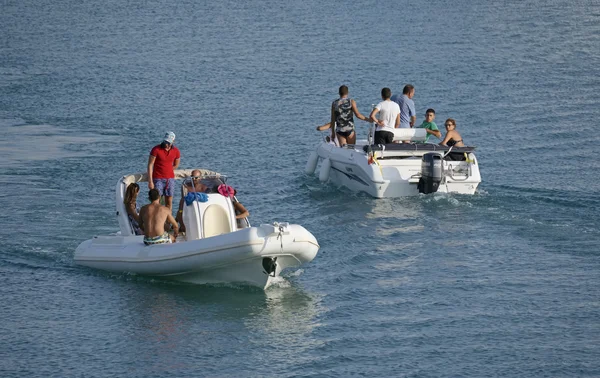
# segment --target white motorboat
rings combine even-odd
[[[338,146],[333,142],[325,140],[319,144],[309,157],[305,171],[308,175],[314,173],[320,159],[319,179],[324,182],[329,180],[339,186],[345,186],[354,191],[367,193],[376,198],[409,196],[436,192],[468,194],[474,194],[481,180],[478,162],[474,153],[475,147],[451,147],[430,143],[424,143],[426,136],[426,129],[413,128],[409,129],[395,129],[394,141],[401,142],[383,145],[374,145],[370,144],[371,132],[368,140],[358,140],[355,145]]]
[[[319,248],[318,242],[312,234],[300,225],[284,223],[264,224],[253,228],[248,221],[238,225],[231,197],[220,194],[217,188],[225,183],[226,177],[214,171],[202,170],[201,182],[209,189],[189,202],[184,202],[183,219],[186,226],[186,235],[181,234],[173,244],[145,245],[142,236],[135,235],[123,202],[126,189],[129,184],[147,182],[146,174],[141,173],[124,176],[118,180],[116,187],[116,214],[121,232],[116,235],[95,237],[80,244],[75,251],[74,259],[76,264],[113,272],[128,272],[194,283],[244,283],[266,288],[286,268],[295,267],[313,260]],[[176,170],[176,180],[190,180],[191,170]]]

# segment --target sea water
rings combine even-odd
[[[598,159],[600,104],[600,4],[592,1],[527,1],[333,2],[221,1],[58,1],[4,0],[0,5],[0,265],[0,377],[484,377],[551,377],[600,376],[600,240]],[[288,272],[268,291],[237,285],[197,286],[87,269],[73,264],[74,249],[85,239],[118,232],[114,211],[114,187],[121,175],[145,171],[149,151],[168,130],[176,133],[182,168],[204,167],[227,174],[254,225],[282,221],[301,224],[316,236],[322,248],[311,263]],[[322,137],[314,128],[328,121],[339,85],[347,84],[361,114],[368,114],[385,86],[398,94],[406,83],[414,84],[418,124],[427,108],[435,108],[437,125],[453,117],[466,144],[476,146],[483,181],[475,196],[437,194],[379,200],[325,183],[303,173],[305,162]],[[356,120],[358,136],[364,138],[368,124]]]

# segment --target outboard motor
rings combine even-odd
[[[276,277],[275,276],[277,265],[276,260],[277,262],[277,257],[272,258],[270,257],[264,257],[262,260],[262,264],[264,271],[262,272],[272,277]]]
[[[423,155],[421,166],[421,177],[417,187],[420,193],[428,194],[436,192],[442,179],[442,162],[443,156],[439,153],[431,152]]]

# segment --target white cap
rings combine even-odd
[[[168,143],[173,144],[175,139],[175,133],[171,132],[167,132],[164,137],[163,140]]]

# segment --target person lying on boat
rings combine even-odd
[[[179,204],[178,211],[175,219],[180,225],[180,231],[185,233],[185,227],[182,216],[185,197],[187,193],[202,193],[206,192],[207,188],[201,181],[201,171],[196,169],[191,172],[191,180],[187,180],[183,183],[181,191],[181,198]]]
[[[427,143],[431,135],[433,135],[438,138],[441,138],[441,134],[435,122],[434,123],[435,115],[435,110],[431,108],[426,110],[425,119],[421,125],[417,126],[418,128],[422,128],[426,129],[427,135],[425,141]]]
[[[174,243],[178,235],[179,228],[176,221],[173,217],[169,208],[160,204],[160,192],[155,188],[149,191],[149,199],[151,203],[142,207],[140,211],[140,226],[144,231],[144,244],[150,245],[170,243]],[[166,221],[172,225],[173,234],[171,235],[165,231],[165,225]]]
[[[454,146],[459,147],[464,147],[463,139],[456,129],[456,123],[454,119],[448,118],[445,122],[445,126],[447,131],[446,135],[440,144],[445,145],[450,147]]]
[[[142,229],[139,225],[140,222],[139,211],[140,210],[137,204],[137,197],[140,189],[138,183],[132,183],[127,187],[124,199],[124,203],[128,216],[128,218],[135,234],[136,235],[143,235],[144,233]]]

